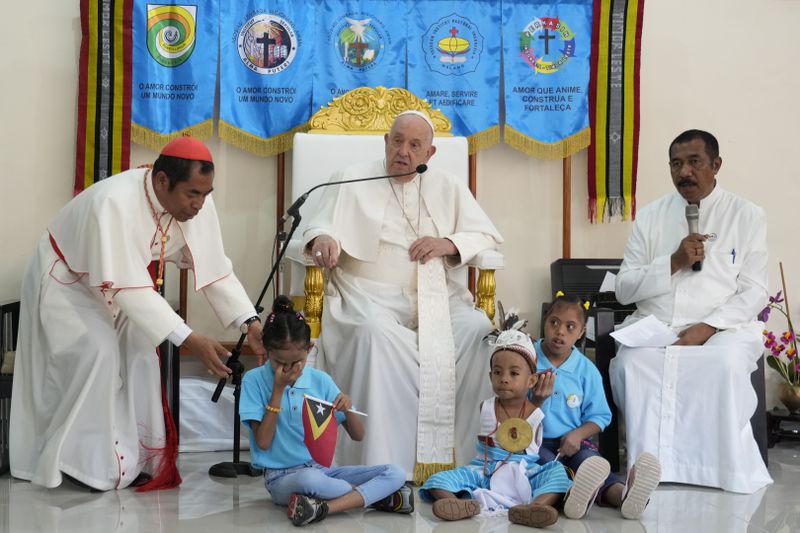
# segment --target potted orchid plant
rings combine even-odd
[[[767,356],[767,364],[781,375],[782,379],[779,397],[791,413],[800,409],[800,357],[798,356],[797,341],[790,313],[782,264],[780,263],[782,288],[775,296],[770,296],[768,305],[758,315],[759,320],[766,323],[772,310],[778,311],[785,317],[787,324],[787,330],[778,335],[770,330],[764,329],[764,345],[770,352]]]

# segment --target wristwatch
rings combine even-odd
[[[242,334],[247,334],[249,330],[249,327],[253,322],[258,321],[260,322],[260,318],[257,316],[252,316],[243,322],[240,327],[240,330]]]

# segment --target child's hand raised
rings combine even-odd
[[[277,366],[274,372],[275,376],[274,380],[275,384],[275,388],[279,388],[282,389],[299,378],[302,373],[304,365],[304,361],[297,361],[290,364]]]
[[[339,411],[346,412],[352,407],[352,401],[350,397],[344,393],[340,393],[333,402],[333,408]]]
[[[532,402],[535,406],[540,408],[543,405],[544,401],[552,395],[556,375],[552,372],[548,370],[548,371],[536,374],[535,377],[535,381],[532,388]]]

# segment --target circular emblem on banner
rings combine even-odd
[[[261,13],[247,20],[238,32],[237,45],[239,55],[244,64],[251,70],[260,74],[270,75],[278,73],[289,67],[296,55],[299,39],[293,25],[286,19],[276,15],[267,13]]]
[[[147,5],[147,47],[150,54],[156,62],[166,67],[176,67],[184,63],[191,55],[194,49],[196,41],[196,6],[162,5]]]
[[[388,34],[383,23],[376,17],[368,13],[357,13],[346,16],[333,26],[329,32],[329,43],[335,47],[339,61],[350,70],[359,71],[367,71],[379,64],[383,57],[385,45],[388,40]]]
[[[568,63],[570,58],[575,55],[575,35],[565,23],[557,18],[535,18],[527,25],[520,35],[520,47],[521,55],[527,64],[538,73],[547,74],[556,72]]]
[[[469,19],[456,13],[452,13],[431,25],[422,37],[421,41],[423,54],[430,70],[446,75],[461,75],[475,71],[479,62],[484,40],[476,25]]]

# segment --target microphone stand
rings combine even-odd
[[[231,382],[234,387],[234,410],[233,461],[218,463],[210,467],[209,472],[210,476],[233,478],[243,475],[254,477],[262,475],[263,469],[254,467],[248,462],[240,461],[240,444],[241,424],[239,412],[242,376],[244,372],[244,366],[239,359],[242,347],[248,334],[241,334],[238,342],[226,362],[226,366],[231,369]],[[274,277],[287,250],[287,246],[282,246],[277,259],[272,268],[265,284],[254,306],[258,314],[263,313],[262,301]],[[295,211],[293,222],[288,235],[284,240],[288,243],[299,225],[301,219],[298,205]],[[217,402],[228,379],[221,377],[211,399],[212,402]]]
[[[239,340],[226,362],[226,366],[231,369],[231,382],[234,387],[234,410],[233,461],[218,463],[210,467],[209,474],[218,477],[234,478],[240,475],[248,475],[252,477],[260,476],[264,470],[253,466],[248,462],[240,461],[240,444],[241,424],[239,412],[242,376],[244,372],[244,366],[239,359],[242,347],[248,334],[241,334]],[[285,239],[277,239],[290,242],[301,220],[299,210],[313,191],[325,186],[408,176],[416,173],[423,174],[427,169],[427,165],[421,164],[409,172],[398,174],[321,183],[311,188],[297,199],[289,208],[286,215],[279,220],[279,227],[290,217],[294,218],[288,235]],[[254,306],[258,314],[263,313],[262,301],[286,253],[287,246],[283,246],[262,290]],[[217,403],[228,379],[221,377],[210,401]]]

